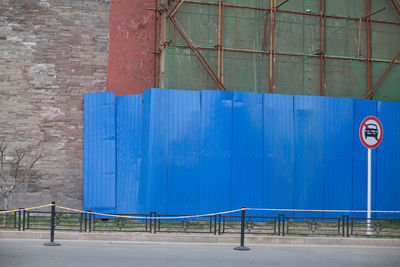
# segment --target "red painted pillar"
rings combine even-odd
[[[155,28],[154,24],[155,12],[151,10],[146,10],[146,8],[155,8],[155,0],[111,0],[110,9],[110,24],[109,35],[110,39],[109,48],[108,73],[108,78],[107,91],[116,91],[116,95],[137,94],[142,93],[144,89],[154,87],[155,65],[155,57],[152,52],[154,48]]]

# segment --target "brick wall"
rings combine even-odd
[[[12,146],[21,146],[37,152],[40,148],[44,148],[44,156],[35,169],[32,181],[28,184],[21,187],[10,199],[10,208],[47,203],[54,200],[63,205],[80,208],[82,204],[82,166],[83,144],[83,93],[105,91],[107,82],[109,0],[0,0],[0,138],[10,142]]]
[[[155,13],[152,9],[156,7],[155,0],[111,0],[110,15],[110,40],[108,78],[108,91],[115,91],[116,95],[139,94],[145,89],[153,87],[158,87],[158,81],[154,81],[156,71],[155,66],[155,57],[154,50],[158,50],[154,47],[155,37]]]

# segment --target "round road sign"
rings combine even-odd
[[[360,126],[359,132],[359,136],[361,141],[363,145],[369,149],[373,149],[375,148],[381,143],[383,135],[383,128],[381,123],[378,118],[377,118],[373,116],[367,116],[362,122]]]

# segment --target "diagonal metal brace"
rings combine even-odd
[[[168,5],[165,3],[161,3],[161,6],[172,23],[176,28],[190,48],[195,55],[213,80],[219,90],[223,90],[226,91],[225,87],[221,81],[203,56],[200,51],[193,42],[184,30],[183,28],[169,10]]]
[[[398,1],[396,0],[396,3],[395,0],[391,0],[392,4],[393,2],[394,7],[399,15],[400,15],[400,5]]]
[[[382,74],[376,83],[368,93],[366,97],[366,99],[372,99],[377,89],[383,81],[392,68],[395,64],[397,60],[400,56],[400,49],[392,60],[391,62]]]
[[[184,3],[185,0],[178,0],[178,1],[171,10],[170,12],[171,16],[175,16],[175,14],[183,3]]]
[[[364,20],[371,17],[372,16],[386,9],[386,7],[384,7],[371,13],[361,18]]]

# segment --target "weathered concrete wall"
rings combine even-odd
[[[11,143],[11,147],[16,145],[37,151],[44,148],[44,156],[35,169],[33,180],[27,185],[21,187],[10,200],[10,208],[27,206],[45,203],[55,200],[60,204],[79,208],[82,204],[83,109],[83,93],[105,91],[107,82],[108,33],[109,17],[109,0],[0,0],[0,137]]]
[[[155,57],[153,53],[154,47],[155,30],[154,26],[155,12],[147,9],[155,8],[155,0],[111,0],[110,17],[110,46],[109,57],[108,80],[108,91],[116,91],[116,95],[136,94],[143,93],[144,89],[154,87],[155,65]]]

